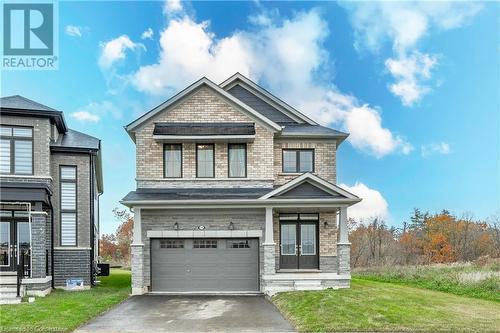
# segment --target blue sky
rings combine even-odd
[[[323,124],[352,133],[349,140],[340,147],[337,160],[338,183],[363,197],[363,203],[349,211],[358,218],[380,215],[393,225],[400,225],[415,207],[434,212],[445,208],[459,215],[468,211],[478,218],[485,218],[498,211],[500,206],[499,125],[499,8],[497,3],[437,3],[289,2],[63,2],[59,3],[59,69],[55,71],[4,71],[1,78],[1,96],[19,94],[64,111],[70,127],[101,138],[103,146],[105,192],[101,199],[101,219],[104,233],[113,232],[117,225],[110,212],[126,193],[135,188],[135,149],[123,126],[203,75],[219,83],[236,71],[240,71]]]

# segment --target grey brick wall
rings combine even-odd
[[[228,230],[229,223],[233,221],[234,230],[263,230],[264,234],[265,218],[265,209],[255,210],[234,210],[210,209],[193,211],[179,210],[149,210],[141,209],[142,239],[144,246],[143,250],[144,286],[150,286],[150,242],[146,235],[148,230],[174,230],[174,223],[178,222],[179,230],[195,230],[201,225],[205,226],[206,230]],[[263,271],[263,250],[261,245],[260,250],[260,270]]]
[[[83,279],[86,286],[90,286],[90,250],[65,250],[55,249],[54,254],[55,286],[66,286],[66,279],[75,278],[79,278]]]
[[[77,234],[77,247],[90,247],[90,227],[91,223],[90,208],[90,173],[89,166],[90,160],[89,155],[84,154],[52,153],[51,169],[53,180],[53,194],[52,201],[54,208],[54,246],[60,246],[60,196],[59,173],[59,166],[64,165],[77,166],[77,221],[78,225]]]
[[[31,277],[36,278],[41,278],[46,277],[46,215],[33,215],[31,222],[31,254],[32,260],[31,273]]]

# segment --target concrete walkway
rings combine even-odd
[[[264,332],[293,332],[294,328],[287,322],[276,308],[266,299],[262,296],[178,296],[156,295],[132,296],[121,304],[76,330],[76,332],[104,332],[109,333],[118,332],[122,333],[131,332]]]

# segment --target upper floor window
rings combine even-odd
[[[164,144],[164,177],[169,178],[182,178],[182,144]]]
[[[77,170],[76,166],[60,166],[60,224],[61,238],[60,240],[61,246],[77,246]]]
[[[197,173],[197,177],[202,178],[213,178],[214,176],[215,163],[214,156],[215,155],[214,144],[196,144],[196,156],[197,162],[196,167]]]
[[[5,126],[0,126],[0,173],[13,174],[18,174],[33,175],[33,128],[29,127]]]
[[[283,149],[283,173],[293,173],[314,172],[314,149]]]
[[[228,157],[229,173],[229,177],[246,177],[246,163],[247,165],[246,158],[246,144],[228,144]]]

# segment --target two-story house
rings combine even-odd
[[[132,247],[132,285],[134,295],[149,292],[228,292],[273,294],[277,291],[350,287],[350,246],[347,227],[347,207],[361,201],[358,197],[336,186],[336,150],[348,135],[320,125],[245,77],[237,73],[218,86],[204,77],[125,127],[136,146],[136,190],[131,192],[121,201],[134,211],[134,235]]]
[[[99,196],[102,192],[101,149],[100,139],[69,129],[61,112],[18,95],[0,98],[0,286],[2,290],[0,298],[9,296],[9,292],[17,283],[16,272],[22,271],[22,288],[28,294],[45,295],[55,287],[64,287],[68,279],[82,280],[85,287],[92,284],[94,271],[93,266],[98,254],[97,244],[99,229]]]

